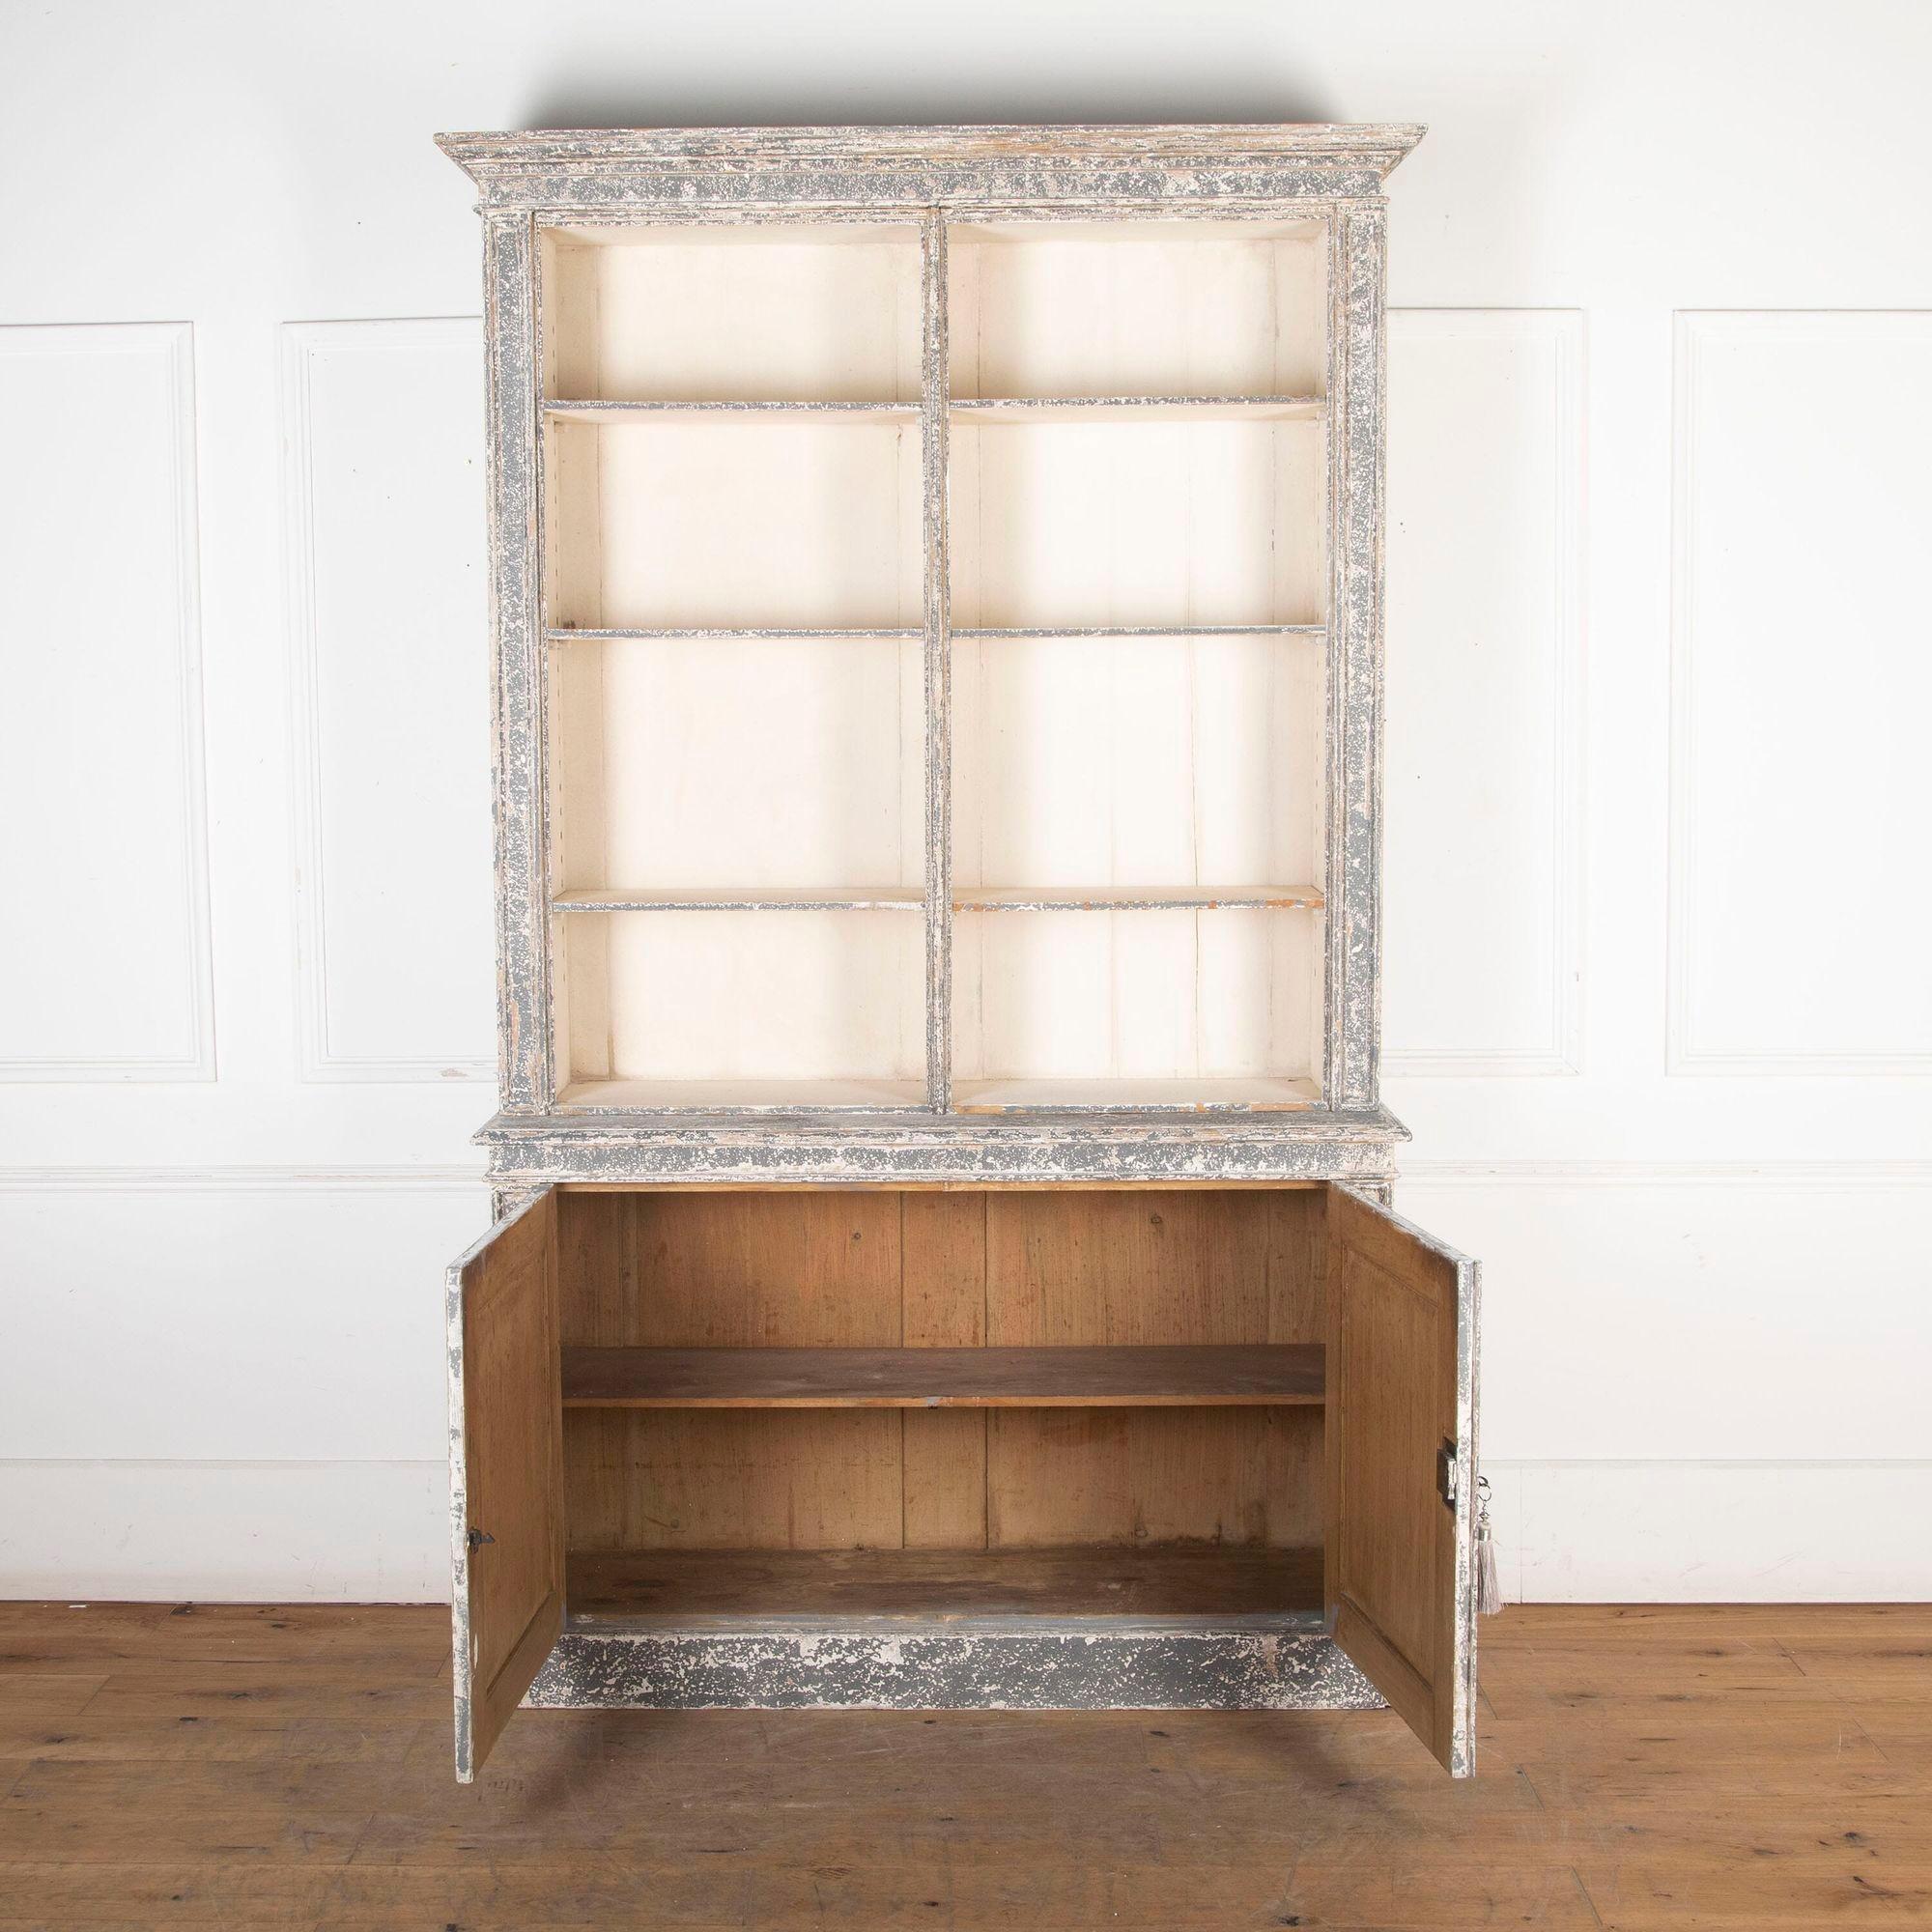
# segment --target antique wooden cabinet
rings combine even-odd
[[[1386,1211],[1399,1126],[1378,1101],[1384,178],[1420,133],[1407,126],[606,130],[443,137],[481,192],[487,310],[501,1111],[484,1130],[499,1222],[449,1274],[457,1775],[471,1777],[517,1706],[1394,1707],[1452,1773],[1471,1769],[1476,1269]]]

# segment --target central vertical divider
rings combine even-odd
[[[947,505],[950,383],[948,366],[947,234],[943,214],[930,210],[922,221],[922,416],[925,739],[925,940],[926,1104],[933,1112],[948,1113],[952,1104],[951,729],[950,725],[951,644]]]

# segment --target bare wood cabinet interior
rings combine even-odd
[[[500,1220],[448,1281],[458,1776],[471,1777],[518,1706],[1371,1708],[1388,1702],[1453,1774],[1472,1769],[1476,1268],[1386,1211],[1400,1127],[1378,1099],[1384,183],[1417,128],[1285,127],[614,130],[442,137],[478,187],[485,231],[501,1111],[483,1131]]]

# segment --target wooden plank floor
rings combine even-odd
[[[1480,1776],[1452,1784],[1388,1715],[520,1714],[476,1787],[450,1780],[446,1612],[438,1609],[0,1605],[0,1927],[414,1928],[587,1927],[1179,1928],[1766,1928],[1932,1924],[1932,1607],[1516,1608],[1484,1625]]]

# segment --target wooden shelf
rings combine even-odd
[[[1304,396],[1217,396],[1117,395],[1089,397],[952,398],[949,405],[950,412],[960,424],[1037,424],[1060,421],[1147,422],[1151,421],[1319,421],[1325,415],[1326,404],[1322,398]]]
[[[1046,626],[965,627],[950,628],[949,635],[954,640],[1039,639],[1175,639],[1264,637],[1325,638],[1326,627],[1319,624],[1263,624]]]
[[[1313,1080],[1253,1076],[1224,1077],[1206,1076],[1073,1078],[1031,1077],[961,1077],[953,1083],[953,1108],[963,1113],[1053,1110],[1085,1112],[1168,1110],[1199,1113],[1304,1110],[1321,1104],[1320,1089]]]
[[[1102,911],[1322,909],[1324,895],[1315,886],[1152,887],[1138,889],[1109,886],[1069,888],[954,886],[951,900],[955,911]]]
[[[922,627],[836,628],[820,627],[742,627],[605,628],[565,626],[547,629],[546,640],[551,643],[624,641],[787,642],[834,642],[866,641],[917,642],[924,638]]]
[[[705,1349],[566,1348],[561,1354],[565,1407],[788,1408],[846,1407],[1247,1406],[1320,1404],[1323,1398],[1322,1348],[1318,1344],[1182,1347],[978,1349]]]
[[[654,1623],[883,1617],[944,1618],[1099,1615],[1138,1619],[1256,1617],[1321,1609],[1322,1591],[1321,1549],[1200,1544],[1126,1548],[1111,1545],[1012,1549],[667,1550],[572,1552],[567,1559],[566,1601],[571,1620],[586,1624],[638,1621]]]
[[[1240,910],[1321,909],[1326,901],[1314,886],[1126,887],[955,887],[951,899],[955,912]],[[555,912],[837,911],[921,911],[925,902],[919,888],[887,887],[788,892],[773,889],[626,888],[576,888],[552,898]]]
[[[798,1112],[894,1111],[923,1108],[927,1094],[923,1080],[828,1076],[820,1078],[642,1078],[586,1077],[570,1081],[557,1097],[558,1110],[574,1113],[621,1112]]]
[[[823,422],[895,426],[918,423],[922,412],[919,404],[861,401],[761,401],[701,400],[626,401],[584,399],[547,401],[543,406],[545,415],[554,420],[603,422],[627,420],[749,422],[787,418]]]
[[[880,887],[844,890],[786,892],[773,889],[597,888],[571,890],[552,899],[554,911],[627,912],[744,911],[922,911],[925,900],[920,888]]]

